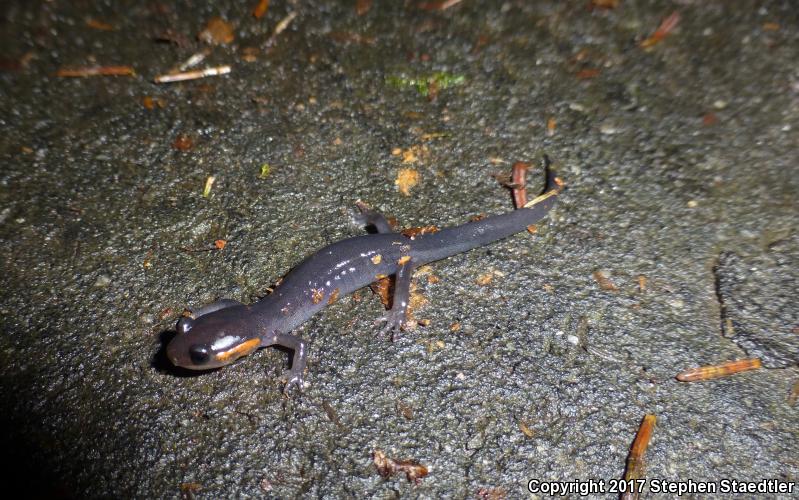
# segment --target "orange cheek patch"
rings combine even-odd
[[[253,338],[242,343],[226,351],[218,353],[215,357],[220,362],[227,363],[234,360],[249,354],[256,350],[260,346],[261,342],[260,338]]]

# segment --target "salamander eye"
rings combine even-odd
[[[207,346],[201,344],[192,345],[189,349],[189,354],[191,359],[194,364],[199,365],[206,363],[209,359],[209,350]]]
[[[192,318],[188,317],[183,317],[178,321],[176,329],[178,333],[186,333],[193,327],[193,322]]]

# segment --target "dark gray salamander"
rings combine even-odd
[[[278,283],[272,293],[254,304],[246,305],[226,299],[204,306],[178,322],[176,335],[167,347],[167,355],[174,365],[188,369],[201,370],[221,367],[262,347],[276,345],[294,350],[292,365],[286,374],[286,391],[294,384],[301,389],[306,361],[306,342],[288,333],[328,305],[354,291],[389,275],[396,275],[392,307],[383,318],[386,334],[401,329],[406,316],[412,271],[419,266],[485,245],[522,231],[542,218],[554,205],[558,191],[553,174],[547,168],[547,185],[545,193],[518,210],[435,232],[413,236],[393,232],[384,217],[361,206],[363,224],[376,228],[376,233],[346,239],[323,248],[304,260]]]

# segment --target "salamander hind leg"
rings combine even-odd
[[[360,225],[368,227],[373,227],[379,233],[390,233],[394,232],[391,226],[385,217],[378,212],[372,210],[365,204],[359,200],[355,203],[361,213],[355,215],[356,222]]]
[[[393,341],[406,322],[408,307],[410,296],[410,286],[413,271],[415,267],[408,257],[403,257],[404,262],[400,264],[395,275],[394,291],[391,309],[377,321],[386,323],[379,333],[382,335],[390,335]]]
[[[285,334],[277,334],[274,339],[273,344],[285,347],[292,350],[293,354],[291,368],[284,372],[284,377],[286,380],[286,384],[284,388],[284,394],[288,394],[294,385],[302,393],[304,381],[304,372],[307,361],[306,344],[303,340],[296,336]]]

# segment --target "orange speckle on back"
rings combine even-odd
[[[439,231],[439,227],[432,225],[424,226],[405,229],[401,231],[401,234],[413,240],[416,236],[435,233]]]

